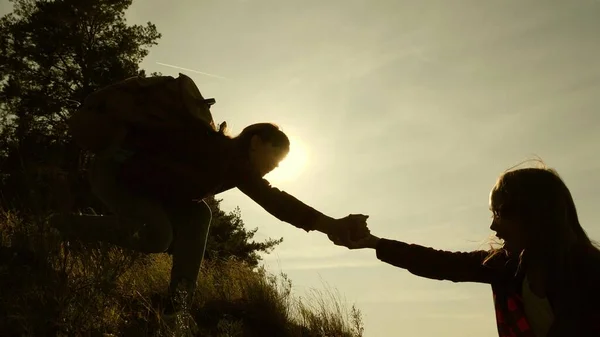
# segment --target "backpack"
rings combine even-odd
[[[81,107],[69,117],[68,122],[69,131],[78,145],[93,153],[98,153],[121,144],[132,129],[144,131],[189,129],[191,125],[198,125],[198,120],[211,129],[217,131],[210,110],[211,105],[215,103],[214,99],[205,99],[191,78],[180,73],[177,79],[171,76],[131,77],[100,89],[87,96]]]

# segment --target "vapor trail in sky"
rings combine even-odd
[[[227,80],[228,80],[228,78],[217,75],[212,74],[195,70],[181,67],[164,63],[158,62],[156,62],[156,64],[181,70],[188,71],[211,77]]]

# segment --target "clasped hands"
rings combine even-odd
[[[368,228],[367,223],[368,216],[360,214],[352,214],[340,219],[336,219],[328,218],[320,223],[318,230],[328,235],[328,237],[335,245],[342,246],[352,249],[371,248],[375,249],[379,239],[371,234]]]

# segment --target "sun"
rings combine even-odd
[[[286,157],[277,168],[264,177],[273,183],[292,181],[299,177],[305,169],[308,163],[308,153],[306,145],[297,137],[288,134],[288,138],[290,139],[290,151]]]

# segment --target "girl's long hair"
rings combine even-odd
[[[518,168],[512,168],[503,173],[498,179],[492,191],[492,199],[501,200],[503,204],[494,206],[501,208],[502,216],[511,217],[519,220],[527,243],[526,249],[521,253],[519,258],[532,254],[544,259],[543,263],[550,266],[562,263],[572,247],[568,238],[574,234],[576,248],[581,249],[595,255],[600,256],[598,245],[591,240],[581,225],[578,216],[576,207],[570,191],[564,182],[555,170],[546,166],[542,161],[537,159],[538,167]],[[501,246],[492,250],[484,263],[499,253],[506,253]]]

